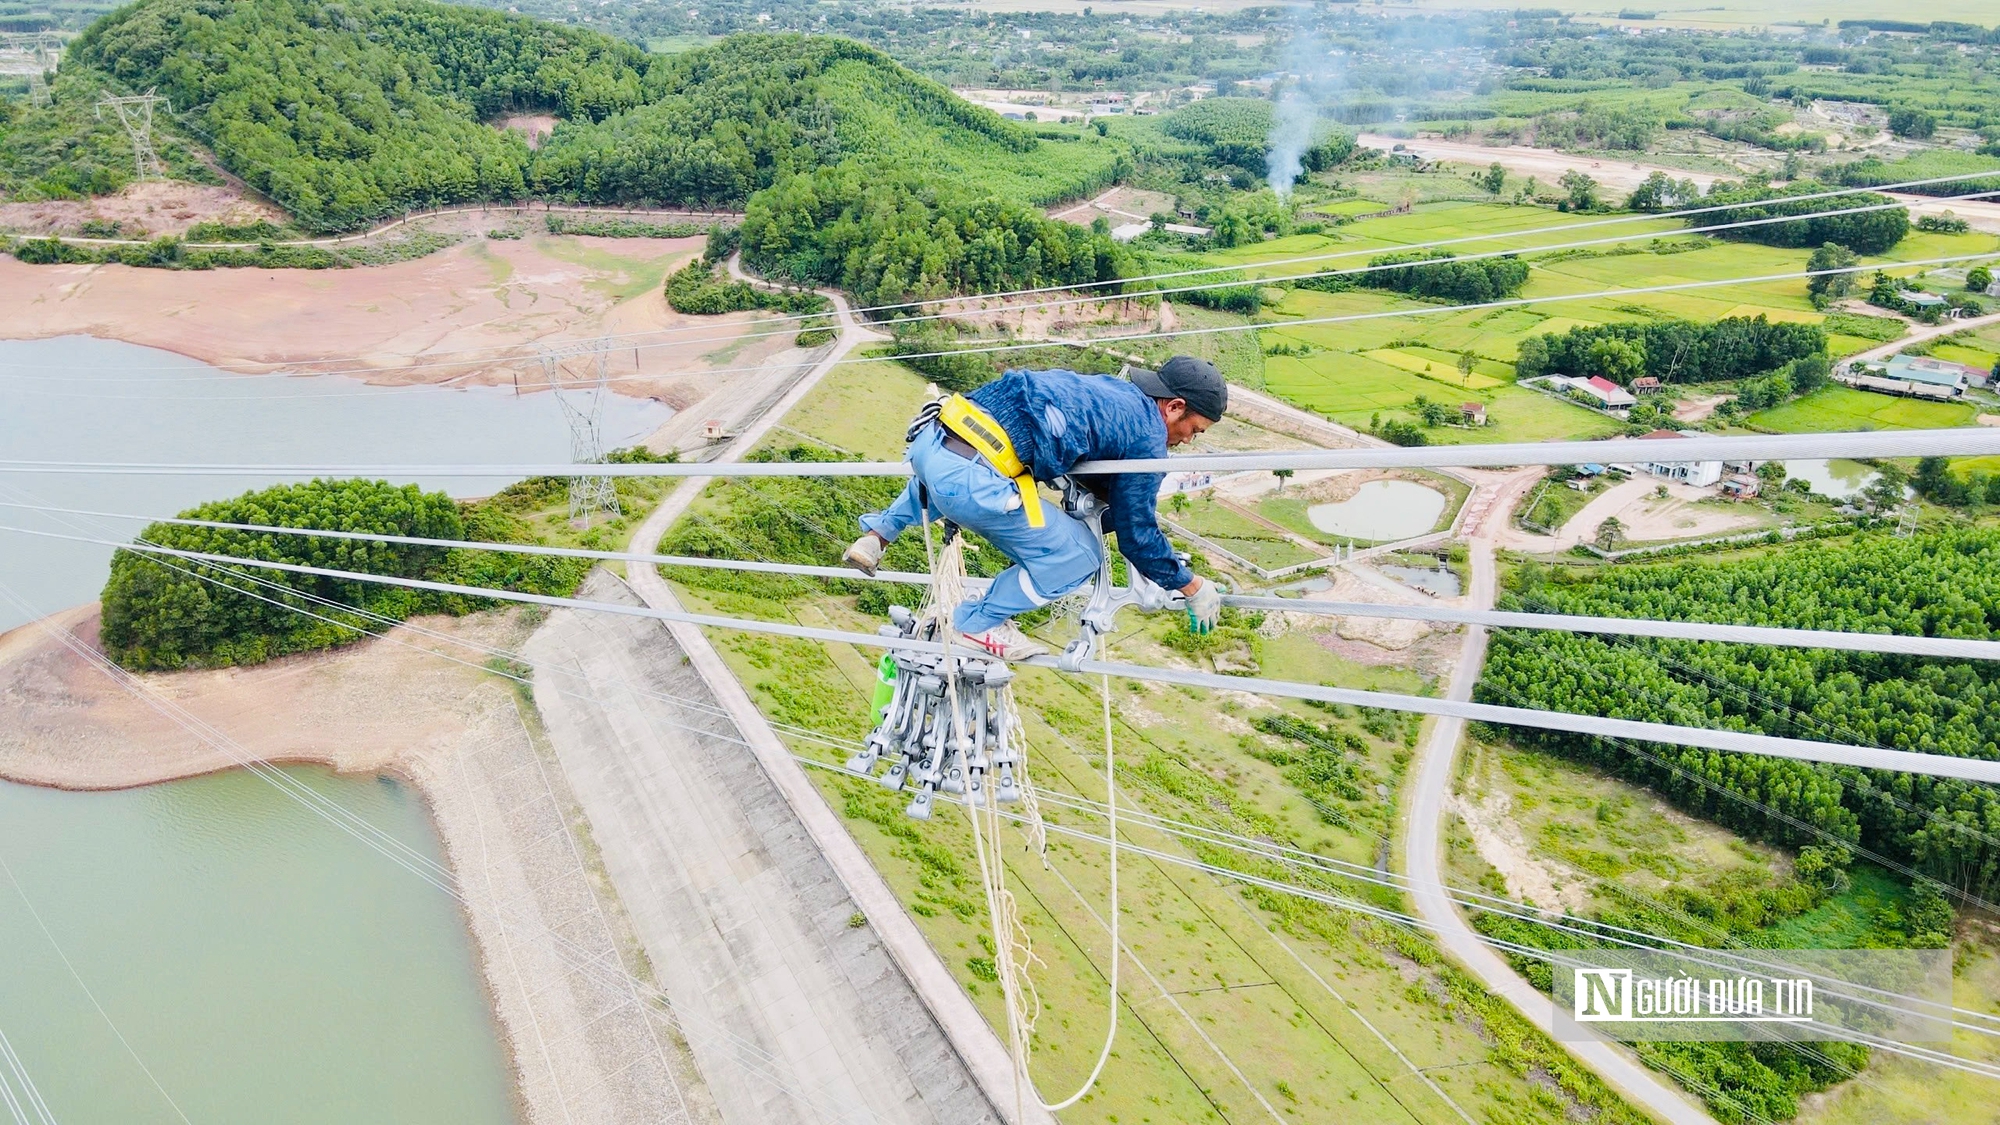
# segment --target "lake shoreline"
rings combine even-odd
[[[673,311],[664,301],[663,278],[705,249],[705,239],[605,238],[532,234],[518,239],[472,238],[423,258],[367,268],[323,270],[253,268],[179,271],[111,265],[30,265],[0,255],[0,319],[8,339],[34,341],[82,335],[159,349],[244,377],[338,373],[378,386],[532,386],[546,381],[537,347],[608,339],[607,367],[613,393],[683,408],[708,393],[718,369],[752,365],[792,345],[790,334],[756,335],[757,313],[698,318]]]
[[[529,833],[544,833],[546,822],[517,822],[495,779],[536,761],[539,750],[510,686],[483,669],[452,665],[382,640],[365,640],[339,649],[288,657],[251,668],[139,674],[146,688],[241,743],[250,763],[316,765],[341,774],[392,778],[413,792],[440,842],[443,860],[460,893],[454,906],[470,944],[480,990],[512,1078],[510,1093],[522,1122],[564,1120],[566,1078],[598,1076],[610,1087],[641,1081],[607,1045],[612,1028],[591,1036],[577,1006],[563,1002],[575,965],[513,931],[547,926],[530,891],[599,895],[588,870],[551,870],[533,851]],[[95,648],[97,606],[89,603],[0,634],[0,781],[77,792],[107,792],[141,788],[246,768],[228,754],[196,742],[46,632],[52,626]],[[427,621],[422,626],[468,644],[512,649],[533,629],[533,617],[517,610]],[[691,1060],[662,1035],[659,1056],[679,1055],[675,1086],[699,1085]],[[610,1091],[606,1093],[643,1101],[649,1091]],[[551,778],[546,797],[558,807],[563,800]],[[395,639],[429,648],[424,638],[408,634]],[[609,926],[621,912],[615,900],[606,907]],[[511,753],[495,758],[492,748],[504,742]],[[614,934],[622,962],[632,960]]]

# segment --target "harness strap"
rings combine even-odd
[[[1022,463],[1005,430],[992,416],[961,394],[952,394],[939,403],[930,404],[918,416],[920,422],[935,407],[935,420],[973,447],[997,471],[1013,480],[1019,492],[1029,527],[1041,528],[1046,525],[1041,499],[1030,468]]]

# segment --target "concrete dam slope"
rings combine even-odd
[[[727,716],[672,700],[709,701],[711,693],[667,628],[658,621],[564,610],[553,613],[523,652],[537,666],[534,696],[562,764],[723,1120],[731,1125],[810,1125],[852,1120],[938,1125],[1002,1121],[871,925],[851,926],[858,907]],[[602,569],[586,581],[581,597],[639,605],[638,596]]]

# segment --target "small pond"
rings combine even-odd
[[[1423,535],[1431,531],[1448,503],[1447,495],[1432,487],[1408,480],[1377,480],[1364,483],[1351,498],[1340,502],[1312,505],[1306,513],[1314,527],[1325,533],[1360,540],[1387,542]]]
[[[1878,475],[1872,467],[1856,461],[1855,460],[1788,460],[1784,462],[1788,479],[1802,479],[1809,483],[1814,493],[1837,500],[1844,500],[1859,495]]]
[[[1461,584],[1458,574],[1448,569],[1386,565],[1378,568],[1383,573],[1402,583],[1441,596],[1458,596],[1461,592]]]

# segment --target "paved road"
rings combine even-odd
[[[1419,753],[1405,826],[1406,872],[1418,913],[1437,929],[1439,943],[1490,990],[1507,999],[1536,1026],[1562,1039],[1573,1055],[1630,1100],[1671,1125],[1716,1125],[1710,1116],[1621,1047],[1601,1039],[1578,1040],[1574,1021],[1518,974],[1478,936],[1445,892],[1441,844],[1445,802],[1451,793],[1458,747],[1464,732],[1464,720],[1440,717],[1433,723]],[[1541,475],[1539,468],[1480,476],[1464,526],[1469,541],[1472,576],[1468,608],[1492,609],[1496,593],[1495,542],[1514,508]],[[1484,627],[1467,625],[1446,697],[1457,702],[1469,700],[1482,668],[1488,643]]]
[[[1896,340],[1846,358],[1839,363],[1843,369],[1850,368],[1856,363],[1882,361],[1917,343],[1953,334],[1962,330],[1979,328],[2000,323],[2000,311],[1986,316],[1947,321],[1935,326],[1919,326],[1912,332]]]

